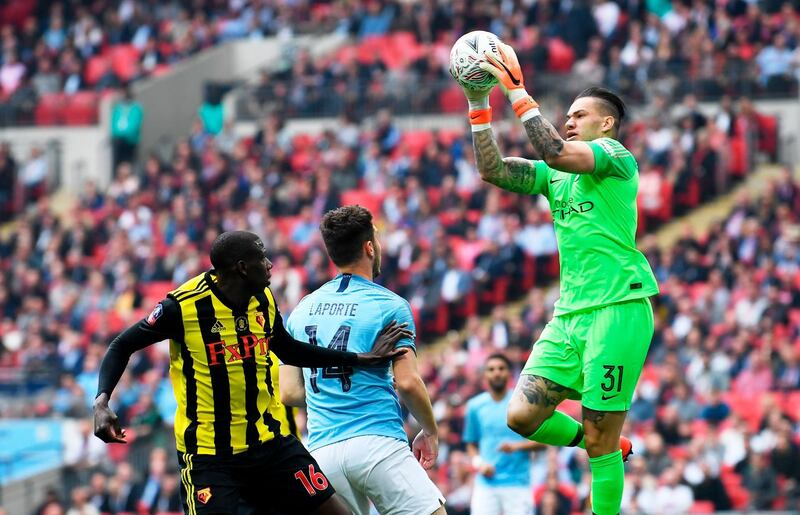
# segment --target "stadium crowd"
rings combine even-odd
[[[63,417],[84,419],[70,430],[77,444],[69,454],[65,485],[87,485],[71,492],[72,504],[91,503],[111,512],[128,509],[160,510],[174,501],[174,456],[169,452],[174,404],[167,381],[168,351],[164,344],[136,355],[118,390],[117,407],[133,438],[130,446],[105,446],[92,435],[87,416],[97,383],[97,367],[108,342],[125,325],[143,316],[169,288],[206,268],[208,246],[219,230],[245,227],[263,236],[275,262],[272,282],[284,313],[291,310],[303,293],[325,282],[332,273],[317,235],[316,222],[325,210],[342,203],[360,202],[381,215],[380,234],[384,249],[382,282],[410,300],[417,316],[421,346],[434,334],[465,324],[468,339],[449,333],[446,351],[426,354],[421,365],[435,403],[444,443],[436,480],[447,493],[454,511],[468,499],[470,474],[460,441],[464,401],[479,390],[481,361],[494,349],[504,349],[519,366],[552,310],[553,292],[538,288],[556,275],[555,242],[547,208],[535,197],[522,199],[479,184],[468,142],[459,131],[412,137],[400,131],[385,111],[370,125],[344,124],[335,134],[288,136],[279,117],[268,117],[254,137],[239,139],[226,130],[213,137],[201,125],[165,159],[149,155],[140,169],[123,162],[107,190],[88,183],[76,207],[57,215],[45,188],[33,196],[0,242],[2,330],[1,368],[13,376],[3,386],[36,401],[2,405],[2,416]],[[763,397],[788,410],[790,393],[799,387],[794,341],[798,334],[797,240],[798,186],[787,175],[755,204],[744,198],[726,222],[704,236],[689,234],[669,252],[644,243],[665,293],[657,302],[658,331],[628,429],[645,458],[632,460],[628,505],[645,508],[656,498],[709,500],[718,506],[797,501],[794,419],[771,416],[762,423],[754,414],[770,412],[769,405],[754,411],[749,392],[788,392]],[[536,456],[534,466],[538,497],[575,507],[586,500],[586,457],[579,453],[547,451]],[[758,468],[765,457],[786,463],[771,496],[747,498],[748,481],[765,481]],[[505,153],[527,155],[524,133],[513,128],[499,137]],[[643,175],[652,158],[632,132],[630,145],[643,164]],[[509,313],[504,302],[530,290],[522,313]],[[704,121],[712,127],[725,111]],[[479,313],[491,313],[489,323],[480,322]],[[110,463],[130,463],[111,473]],[[682,165],[694,175],[698,168],[690,162]],[[676,155],[665,156],[668,168]]]
[[[702,98],[724,95],[790,95],[796,88],[800,57],[797,43],[800,33],[797,2],[731,0],[715,7],[706,2],[635,2],[619,1],[533,2],[510,1],[498,3],[370,0],[353,2],[285,2],[260,0],[175,2],[158,3],[150,0],[42,2],[14,0],[0,10],[0,100],[0,124],[63,123],[36,109],[50,102],[76,102],[89,109],[97,97],[76,92],[113,90],[138,79],[163,73],[173,64],[201,50],[234,38],[288,37],[296,33],[336,31],[353,36],[356,41],[329,55],[314,59],[306,52],[286,56],[285,65],[263,73],[242,113],[259,116],[276,105],[287,106],[292,116],[338,115],[346,110],[362,115],[390,105],[398,112],[460,111],[462,102],[447,75],[448,48],[457,37],[471,29],[490,30],[516,46],[534,94],[559,89],[568,97],[590,83],[604,82],[630,99],[647,102],[656,94],[681,97],[690,92]],[[551,75],[577,72],[566,88],[552,88],[561,81]],[[69,118],[66,123],[94,123],[96,112]]]
[[[534,97],[558,91],[566,99],[590,84],[604,83],[628,99],[644,103],[659,95],[677,99],[691,92],[700,98],[718,98],[724,95],[787,95],[796,90],[800,58],[797,42],[800,37],[800,11],[796,2],[748,2],[737,0],[718,3],[700,2],[634,2],[609,0],[560,2],[458,2],[412,1],[408,2],[368,1],[339,27],[357,39],[334,53],[314,58],[306,51],[292,57],[276,70],[264,70],[239,114],[256,117],[279,105],[293,116],[338,115],[345,111],[359,115],[390,106],[398,113],[459,112],[464,108],[460,93],[447,73],[450,46],[461,34],[477,29],[492,31],[515,48]],[[575,72],[570,81],[563,81],[564,72]]]
[[[51,119],[37,116],[36,108],[41,102],[74,99],[79,92],[104,92],[119,88],[129,82],[167,72],[172,65],[198,52],[229,40],[238,38],[289,37],[298,32],[317,32],[334,30],[339,18],[350,16],[348,2],[324,3],[310,2],[241,1],[221,2],[202,0],[193,2],[138,0],[80,2],[73,0],[38,2],[34,0],[11,0],[0,7],[0,124],[6,125],[59,123]],[[89,103],[96,103],[96,96],[83,94]],[[77,118],[74,123],[89,123],[92,118]]]
[[[238,138],[230,124],[212,132],[200,121],[170,155],[142,155],[137,163],[121,162],[108,189],[87,183],[77,206],[61,212],[48,195],[48,160],[39,148],[22,157],[0,144],[0,218],[13,224],[0,237],[0,388],[34,402],[0,404],[0,416],[59,417],[83,419],[69,429],[76,446],[65,450],[67,492],[54,492],[39,514],[72,506],[82,512],[177,511],[177,475],[170,440],[174,404],[167,379],[168,351],[163,344],[136,355],[118,390],[117,407],[133,443],[107,447],[91,435],[89,408],[96,389],[98,363],[114,333],[144,315],[168,289],[208,267],[208,246],[220,230],[247,228],[259,234],[273,255],[273,288],[286,315],[305,293],[326,281],[332,273],[316,232],[319,217],[333,206],[358,202],[381,214],[384,267],[381,282],[412,302],[423,347],[434,335],[447,333],[445,349],[423,354],[421,367],[435,404],[443,446],[435,478],[449,499],[449,513],[467,513],[472,473],[461,442],[464,402],[480,390],[480,367],[489,353],[502,348],[519,368],[552,309],[554,291],[542,288],[557,274],[556,246],[546,204],[535,198],[520,199],[479,184],[468,135],[461,131],[401,131],[385,106],[400,111],[464,109],[463,98],[453,99],[446,74],[447,42],[470,27],[485,27],[514,42],[537,90],[548,91],[545,70],[566,71],[615,87],[628,99],[647,102],[626,131],[625,142],[640,162],[640,218],[643,231],[727,190],[732,182],[752,169],[757,151],[775,155],[778,142],[771,120],[756,113],[747,97],[724,97],[717,112],[704,116],[697,106],[697,97],[788,90],[797,67],[798,11],[794,3],[730,1],[713,11],[704,3],[652,2],[653,11],[619,2],[536,2],[521,11],[516,2],[338,2],[313,4],[273,2],[196,2],[197,11],[143,0],[128,0],[114,4],[67,2],[19,18],[25,22],[2,30],[4,53],[0,75],[7,110],[31,93],[116,87],[222,40],[333,26],[356,36],[359,42],[317,62],[301,55],[290,70],[263,74],[253,96],[260,127],[252,138]],[[656,336],[626,433],[634,436],[636,453],[630,464],[624,509],[674,508],[779,507],[800,509],[799,394],[800,266],[800,185],[786,175],[771,185],[765,199],[743,198],[728,218],[703,235],[687,232],[676,246],[663,250],[647,239],[643,246],[661,282]],[[533,462],[537,504],[542,513],[567,513],[586,505],[588,466],[584,452],[547,450],[536,454]],[[110,67],[93,83],[85,81],[92,59],[103,55],[108,45],[137,46],[133,76]],[[282,117],[308,114],[309,109],[340,115],[340,127],[317,136],[289,135]],[[530,155],[524,133],[514,125],[499,137],[505,155]],[[688,70],[695,89],[677,88],[675,76]],[[521,313],[506,308],[507,300],[527,295]],[[407,81],[414,81],[414,98],[399,101],[392,92],[410,89]],[[563,98],[546,105],[548,113],[564,113]],[[274,114],[270,99],[279,99],[289,110]],[[315,98],[319,91],[339,91],[339,98]],[[364,119],[354,105],[380,114]],[[377,42],[399,52],[373,51]]]

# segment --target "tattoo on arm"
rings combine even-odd
[[[551,407],[556,406],[566,399],[571,390],[541,376],[531,375],[522,375],[515,393],[530,404],[546,407]]]
[[[530,194],[533,190],[536,174],[535,165],[527,159],[513,157],[503,158],[490,128],[473,133],[473,143],[476,159],[477,167],[482,179],[503,189],[514,192]]]
[[[545,160],[556,157],[561,153],[564,145],[564,141],[558,133],[554,126],[542,116],[534,116],[523,123],[529,140],[540,157]]]

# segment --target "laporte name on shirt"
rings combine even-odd
[[[352,317],[356,316],[356,311],[358,307],[358,303],[324,303],[314,304],[309,305],[308,316],[335,316]]]

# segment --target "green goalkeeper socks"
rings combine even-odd
[[[615,515],[620,512],[624,483],[624,469],[621,450],[602,456],[588,459],[592,476],[591,495],[591,504],[593,513],[600,515]]]
[[[582,425],[574,419],[568,415],[559,411],[555,411],[552,415],[542,423],[540,427],[531,435],[527,437],[529,440],[555,446],[577,446],[581,448],[585,448]]]

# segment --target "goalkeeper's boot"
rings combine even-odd
[[[626,436],[620,436],[620,449],[622,454],[622,458],[623,462],[627,462],[630,455],[633,454],[632,447],[632,443]]]

